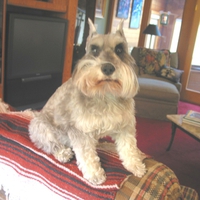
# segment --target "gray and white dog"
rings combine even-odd
[[[124,167],[136,176],[141,177],[145,174],[146,170],[143,160],[143,155],[137,147],[136,132],[136,126],[134,100],[133,98],[136,94],[138,90],[138,82],[134,70],[135,62],[128,52],[128,48],[123,29],[123,20],[119,25],[115,33],[104,35],[97,34],[94,24],[88,19],[90,30],[86,45],[86,55],[78,62],[71,78],[60,87],[56,91],[48,101],[44,107],[31,121],[29,127],[30,138],[37,147],[49,154],[53,154],[56,159],[63,163],[70,161],[74,152],[77,160],[77,164],[83,175],[83,177],[93,184],[101,184],[107,179],[104,170],[101,166],[99,158],[96,151],[96,147],[100,138],[110,135],[115,142],[118,153]]]

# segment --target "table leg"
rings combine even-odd
[[[167,151],[169,151],[171,147],[175,136],[177,125],[176,124],[172,122],[171,129],[172,129],[171,138],[169,145],[166,150]]]

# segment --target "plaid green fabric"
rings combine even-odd
[[[198,200],[198,196],[194,189],[180,186],[179,182],[173,171],[168,168],[167,166],[152,159],[145,159],[144,161],[146,165],[148,170],[146,174],[141,178],[136,177],[132,175],[128,177],[127,178],[122,185],[119,191],[118,191],[115,199],[118,200],[173,200],[181,200],[185,199],[190,200]]]
[[[189,187],[183,186],[181,184],[181,189],[183,193],[183,195],[185,200],[199,200],[197,193],[195,190]]]

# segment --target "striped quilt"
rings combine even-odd
[[[117,155],[113,152],[108,151],[103,148],[104,144],[100,145],[97,151],[101,160],[102,166],[105,170],[107,177],[106,182],[101,185],[97,186],[92,185],[82,177],[82,173],[78,170],[75,158],[68,163],[64,164],[58,162],[52,155],[48,155],[34,146],[31,142],[28,135],[28,126],[31,116],[21,114],[17,112],[12,112],[8,113],[1,113],[0,116],[0,187],[2,184],[4,188],[10,195],[10,199],[51,199],[55,200],[66,199],[90,199],[94,200],[96,199],[100,200],[101,199],[105,200],[114,199],[121,183],[130,173],[124,169]]]
[[[199,200],[198,195],[195,190],[181,185],[173,171],[163,164],[156,161],[151,158],[144,160],[147,168],[147,173],[142,178],[138,178],[132,175],[124,169],[116,154],[112,143],[100,143],[97,149],[102,165],[106,172],[107,178],[106,182],[99,186],[94,186],[84,179],[77,167],[75,158],[70,162],[66,164],[62,164],[55,160],[53,156],[46,154],[35,147],[31,142],[28,135],[28,125],[30,120],[33,116],[34,112],[28,110],[24,112],[11,112],[9,107],[0,100],[0,191],[6,191],[7,200],[42,200],[46,199],[53,200],[59,200],[70,199],[79,200],[83,199],[88,200],[114,199],[119,200],[170,200]]]

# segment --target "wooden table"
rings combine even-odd
[[[167,119],[169,119],[172,123],[172,132],[171,139],[169,145],[167,149],[167,151],[169,151],[173,142],[175,136],[176,130],[176,128],[179,128],[180,129],[193,138],[200,142],[200,127],[192,125],[185,123],[182,122],[182,119],[184,115],[180,115],[176,114],[178,115],[167,115]]]

